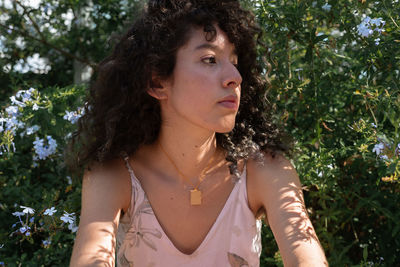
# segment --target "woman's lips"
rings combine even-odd
[[[218,103],[219,104],[224,107],[226,108],[233,109],[238,109],[238,96],[234,95],[228,95],[221,99]]]
[[[237,105],[238,106],[236,101],[222,101],[217,103],[219,104],[226,108],[233,109],[237,109]]]

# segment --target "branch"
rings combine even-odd
[[[69,58],[71,58],[83,63],[86,64],[94,69],[98,68],[97,67],[97,64],[91,62],[86,59],[77,56],[57,47],[46,40],[44,39],[40,39],[31,35],[27,32],[16,29],[12,29],[7,26],[0,23],[0,27],[1,27],[7,30],[15,31],[24,36],[31,39],[41,43],[52,48],[53,49],[57,51],[63,55]]]
[[[15,0],[16,3],[22,8],[23,8],[25,14],[26,13],[33,26],[37,32],[40,36],[42,40],[45,40],[45,38],[41,31],[40,30],[39,26],[37,24],[30,15],[29,12],[25,6],[21,4],[18,0]]]

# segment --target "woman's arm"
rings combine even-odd
[[[115,242],[119,219],[122,209],[127,210],[130,200],[130,180],[115,167],[111,168],[100,167],[93,167],[91,171],[86,171],[84,175],[82,187],[82,204],[79,228],[76,238],[71,259],[70,266],[114,266],[115,258]]]
[[[322,266],[328,266],[325,256],[311,222],[307,214],[302,193],[301,185],[296,171],[289,161],[283,156],[279,154],[274,158],[266,154],[263,164],[252,161],[249,162],[249,175],[252,179],[251,185],[252,190],[255,194],[255,202],[261,207],[265,207],[268,222],[272,230],[283,260],[284,266],[290,267],[305,266],[315,267]]]

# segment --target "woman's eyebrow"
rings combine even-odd
[[[202,44],[194,48],[195,51],[203,49],[209,49],[215,51],[221,52],[222,48],[221,50],[218,46],[208,43],[203,43],[205,44]],[[232,54],[237,55],[236,50],[236,48],[234,48],[234,51],[233,49]]]

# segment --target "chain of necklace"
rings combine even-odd
[[[200,177],[199,181],[195,187],[190,181],[179,169],[175,163],[162,146],[160,142],[159,144],[162,151],[174,167],[176,170],[188,184],[190,184],[193,188],[190,192],[190,204],[193,205],[201,205],[202,199],[202,191],[198,189],[199,185],[205,180],[204,175],[204,174],[209,168],[204,169],[199,176]],[[215,152],[214,154],[209,160],[206,165],[206,167],[208,167],[215,155]]]

